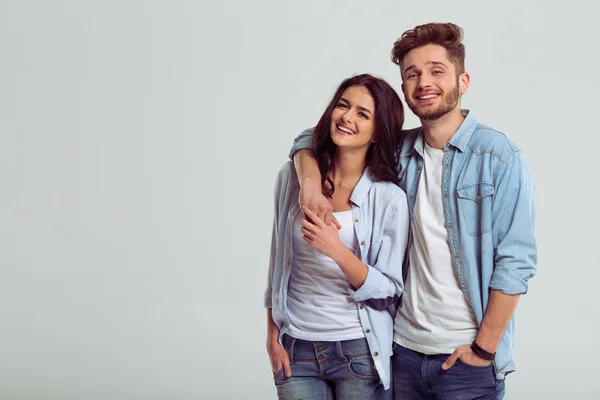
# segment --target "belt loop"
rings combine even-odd
[[[342,341],[337,341],[336,343],[336,347],[339,357],[343,360],[345,360],[345,357],[342,346]]]
[[[291,362],[293,362],[294,357],[293,355],[294,351],[294,347],[296,340],[297,339],[288,335],[289,338],[291,339],[288,352],[289,353],[290,361]]]

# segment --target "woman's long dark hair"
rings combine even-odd
[[[381,181],[399,182],[397,169],[401,138],[400,133],[404,120],[404,111],[402,103],[396,91],[384,80],[369,74],[361,74],[349,78],[343,81],[338,88],[315,128],[313,135],[313,149],[321,175],[322,190],[324,195],[331,197],[335,190],[333,182],[329,177],[336,150],[336,146],[330,135],[332,113],[345,90],[350,87],[357,86],[366,88],[374,100],[375,108],[374,121],[375,125],[374,138],[375,142],[369,147],[366,158],[366,163],[374,180]]]

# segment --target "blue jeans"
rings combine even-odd
[[[485,367],[474,366],[467,364],[459,359],[447,372],[441,369],[442,364],[450,354],[425,355],[394,343],[393,347],[394,351],[392,362],[394,395],[396,400],[417,400],[426,399],[449,400],[470,400],[474,399],[489,400],[501,400],[504,395],[504,380],[496,380],[492,364]]]
[[[359,400],[384,399],[391,395],[391,390],[385,391],[380,381],[365,338],[333,342],[308,341],[294,338],[286,334],[283,337],[283,346],[289,355],[291,362],[292,376],[287,378],[281,369],[274,377],[279,400],[314,399],[324,400],[335,399],[347,400],[355,399]]]

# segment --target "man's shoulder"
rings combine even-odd
[[[516,143],[507,135],[505,133],[484,124],[478,122],[469,140],[468,145],[474,153],[487,153],[492,152],[502,159],[509,157],[514,153],[520,151]]]
[[[400,131],[400,135],[401,135],[406,139],[410,138],[417,139],[415,138],[419,136],[418,135],[422,128],[421,126],[409,129],[403,129]]]
[[[421,126],[409,129],[404,129],[400,131],[401,139],[401,150],[403,154],[413,148],[415,142],[422,130]]]

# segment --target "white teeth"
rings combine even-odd
[[[351,134],[355,134],[354,132],[348,129],[338,125],[337,128],[344,132],[353,135]]]
[[[420,96],[417,98],[422,99],[430,99],[438,96],[436,95],[438,94],[429,94],[431,95]]]

